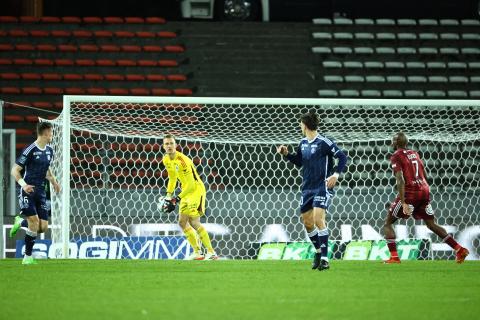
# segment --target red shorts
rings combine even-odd
[[[430,203],[429,193],[420,193],[420,197],[410,197],[406,194],[405,202],[413,207],[413,211],[412,216],[416,219],[422,219],[424,220],[433,219],[434,213]],[[399,197],[396,197],[389,209],[388,214],[396,218],[401,218],[406,219],[410,217],[404,213],[402,203]]]

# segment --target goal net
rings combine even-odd
[[[120,258],[127,256],[138,258],[170,258],[187,248],[174,247],[167,256],[158,255],[159,247],[169,245],[155,240],[163,236],[182,241],[177,214],[162,214],[157,208],[157,198],[165,193],[167,175],[161,161],[163,156],[162,137],[167,133],[175,135],[180,151],[192,158],[207,188],[207,213],[203,220],[219,256],[234,259],[251,259],[257,254],[260,243],[308,241],[299,213],[301,175],[298,170],[276,153],[276,145],[287,144],[292,152],[300,142],[299,115],[313,109],[321,116],[319,132],[334,139],[349,156],[347,172],[341,176],[327,218],[334,257],[341,258],[345,245],[351,241],[383,239],[382,228],[387,206],[396,197],[395,182],[389,165],[391,136],[398,131],[405,131],[410,139],[410,147],[419,152],[425,164],[432,194],[432,203],[438,223],[442,225],[472,252],[471,258],[477,258],[479,253],[480,217],[480,172],[480,101],[424,100],[295,99],[139,97],[64,96],[64,112],[55,120],[53,145],[56,155],[52,169],[62,183],[63,191],[52,198],[52,224],[60,227],[52,229],[52,241],[65,256],[70,246],[70,257]],[[397,239],[430,239],[428,257],[438,259],[453,259],[453,251],[428,230],[422,222],[411,219],[396,223]],[[95,244],[80,247],[75,244],[89,241]],[[95,239],[109,239],[110,243],[97,243]]]

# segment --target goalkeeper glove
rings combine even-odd
[[[173,198],[169,197],[160,197],[159,207],[162,212],[167,213],[173,212],[175,209],[177,204],[180,200],[180,198],[178,197]]]

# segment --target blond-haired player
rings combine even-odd
[[[165,135],[163,142],[163,147],[166,153],[162,159],[168,173],[168,182],[166,194],[163,205],[164,212],[171,212],[175,210],[177,203],[179,203],[179,224],[189,243],[192,247],[194,251],[187,259],[194,260],[214,260],[218,258],[211,244],[210,238],[207,231],[200,222],[200,217],[205,214],[205,205],[206,189],[191,159],[182,153],[176,150],[176,141],[173,135]],[[177,180],[180,180],[181,190],[177,197],[172,197],[177,184]],[[199,242],[197,239],[197,234],[207,251],[205,255],[202,254]]]

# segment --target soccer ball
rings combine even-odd
[[[157,207],[158,211],[160,211],[162,213],[166,212],[165,211],[165,196],[161,196],[158,198]]]

